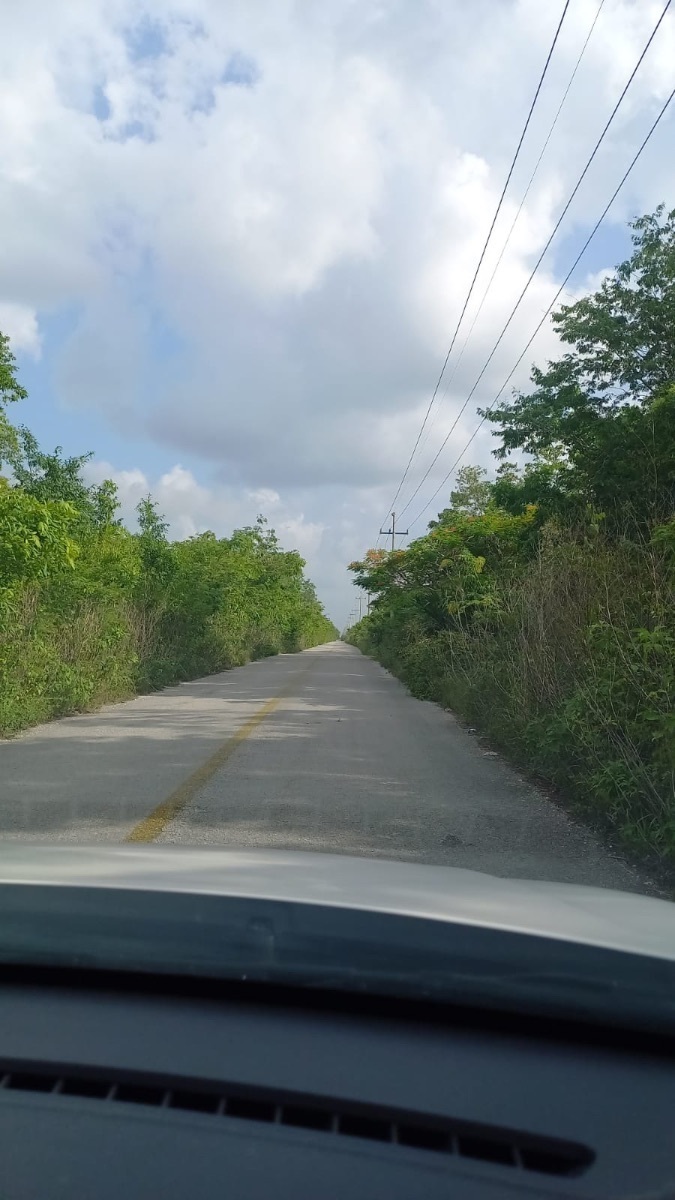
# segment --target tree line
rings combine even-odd
[[[117,490],[113,480],[91,486],[82,471],[91,456],[67,457],[60,448],[47,454],[27,428],[10,423],[8,409],[27,396],[20,384],[8,338],[0,333],[0,735],[7,735],[33,723],[237,665],[268,655],[304,649],[338,636],[304,573],[304,563],[297,551],[284,551],[264,518],[221,539],[209,531],[179,542],[168,539],[166,523],[149,495],[139,503],[137,532],[130,532],[120,520]]]
[[[406,550],[368,552],[362,561],[351,564],[357,583],[372,595],[371,613],[348,634],[351,640],[400,675],[416,694],[442,702],[478,727],[514,759],[560,788],[579,812],[598,819],[628,845],[675,862],[675,213],[659,209],[631,222],[632,252],[594,293],[561,308],[551,317],[563,347],[558,359],[532,369],[531,386],[483,413],[499,440],[495,472],[474,466],[459,470],[449,504]]]

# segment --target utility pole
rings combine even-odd
[[[396,530],[396,516],[394,511],[391,514],[392,521],[390,530],[380,530],[380,535],[391,536],[391,551],[393,552],[395,548],[395,536],[408,536],[408,530]]]

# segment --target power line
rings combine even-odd
[[[472,333],[483,307],[524,206],[541,163],[566,101],[592,35],[606,0],[601,0],[577,59],[571,75],[547,135],[504,243],[468,332],[444,389],[442,400],[447,394],[462,359]],[[421,449],[425,445],[438,414],[438,407],[434,418],[430,423]]]
[[[396,502],[406,479],[421,437],[433,405],[470,299],[491,238],[510,181],[542,86],[569,6],[570,0],[565,0],[565,4],[536,89],[512,162],[483,247],[446,356],[411,454],[396,493],[389,507],[390,511]]]
[[[675,98],[675,87],[665,102],[606,206],[544,314],[500,389],[482,416],[481,420],[447,474],[429,500],[409,524],[413,526],[431,505],[439,493],[443,489],[487,418],[488,413],[492,411],[510,381],[525,355],[553,309],[565,287],[634,167],[674,98]]]
[[[407,511],[415,497],[419,492],[441,454],[479,384],[511,323],[545,256],[600,147],[637,72],[656,34],[670,7],[672,0],[668,0],[626,84],[623,89],[597,142],[544,247],[501,332],[470,391],[455,418],[451,427],[417,487],[398,515],[402,516]]]

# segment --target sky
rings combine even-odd
[[[47,450],[59,443],[70,455],[94,451],[88,477],[117,481],[125,519],[133,526],[135,504],[150,490],[178,538],[211,528],[221,536],[264,513],[286,547],[300,550],[330,616],[343,628],[356,602],[347,564],[376,543],[427,409],[562,10],[561,0],[124,0],[23,0],[4,14],[0,61],[0,327],[9,336],[29,398],[10,415],[29,426]],[[663,7],[662,0],[607,0],[464,352],[462,347],[600,2],[572,0],[467,315],[397,508],[414,537],[446,502],[453,480],[424,508],[478,425],[476,408],[494,400],[675,81],[675,17],[670,12],[506,334],[425,484],[405,507],[478,377]],[[590,290],[630,249],[627,221],[662,202],[675,207],[675,112],[665,118],[567,287],[567,300]],[[556,356],[556,339],[547,322],[509,384],[527,387],[530,364]],[[491,430],[482,427],[461,462],[494,466]]]

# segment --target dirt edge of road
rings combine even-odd
[[[638,871],[652,889],[655,896],[675,901],[675,864],[648,853],[642,854],[626,845],[617,837],[615,828],[599,814],[583,809],[547,780],[530,770],[515,758],[511,758],[503,749],[491,741],[488,735],[478,728],[472,726],[453,710],[430,699],[429,702],[445,712],[467,733],[474,737],[482,752],[497,758],[520,778],[524,785],[533,787],[564,812],[572,821],[581,826],[600,839],[607,852],[619,861]],[[414,694],[405,682],[371,655],[365,655],[375,662],[403,687],[414,698]]]

